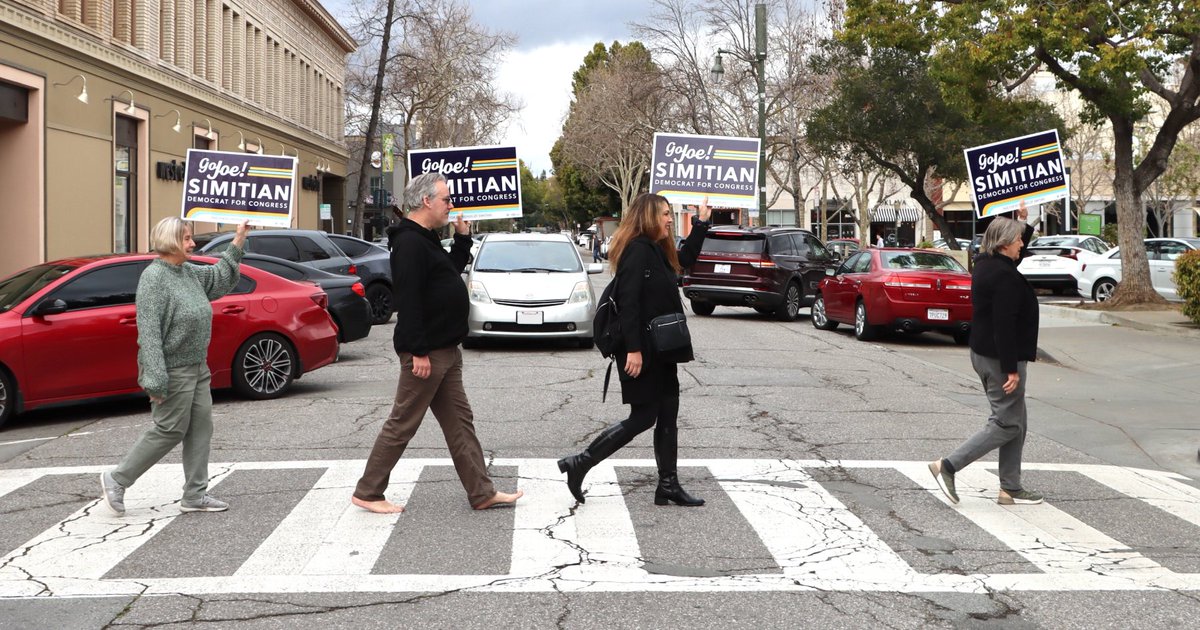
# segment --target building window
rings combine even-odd
[[[117,115],[115,121],[114,172],[113,239],[113,253],[128,253],[136,250],[137,184],[138,146],[137,131],[139,122],[135,119]]]

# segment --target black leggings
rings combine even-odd
[[[631,437],[641,433],[657,424],[660,430],[673,430],[677,428],[677,420],[679,408],[679,396],[674,396],[649,403],[641,404],[632,404],[629,418],[619,423],[629,432]]]

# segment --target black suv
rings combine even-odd
[[[841,260],[807,230],[781,227],[749,228],[738,226],[714,226],[709,230],[696,263],[686,271],[683,281],[683,293],[690,300],[693,311],[699,315],[710,315],[717,305],[751,307],[760,313],[773,315],[783,321],[795,321],[801,307],[811,305],[819,283],[826,275],[826,270],[835,268]]]

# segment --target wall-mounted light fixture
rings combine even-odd
[[[55,86],[66,86],[73,82],[75,78],[80,78],[82,81],[82,87],[81,91],[76,97],[82,104],[89,104],[89,99],[87,91],[87,85],[86,76],[82,74],[76,74],[66,82],[52,84]]]
[[[174,109],[164,114],[155,115],[154,118],[157,119],[157,118],[169,116],[172,112],[176,114],[176,120],[173,126],[172,125],[172,130],[177,133],[181,133],[181,115],[178,109]]]
[[[257,149],[256,154],[262,155],[264,152],[261,137],[256,137],[256,141],[257,141],[256,145]]]
[[[117,96],[112,99],[116,102],[120,102],[120,97],[124,95],[127,91],[130,96],[128,105],[124,109],[125,113],[132,115],[132,114],[136,113],[136,109],[134,101],[134,96],[131,90],[126,89],[121,93]]]
[[[204,135],[205,138],[210,140],[214,138],[214,133],[212,127],[211,121],[208,119],[203,119],[207,127],[207,131]]]
[[[245,148],[244,135],[240,130],[236,132],[239,136],[239,142],[236,148],[240,151],[244,151],[246,147]]]

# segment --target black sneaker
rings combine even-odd
[[[929,463],[928,468],[937,482],[939,487],[952,504],[959,504],[959,499],[955,487],[954,475],[943,470],[941,461],[940,459]]]

